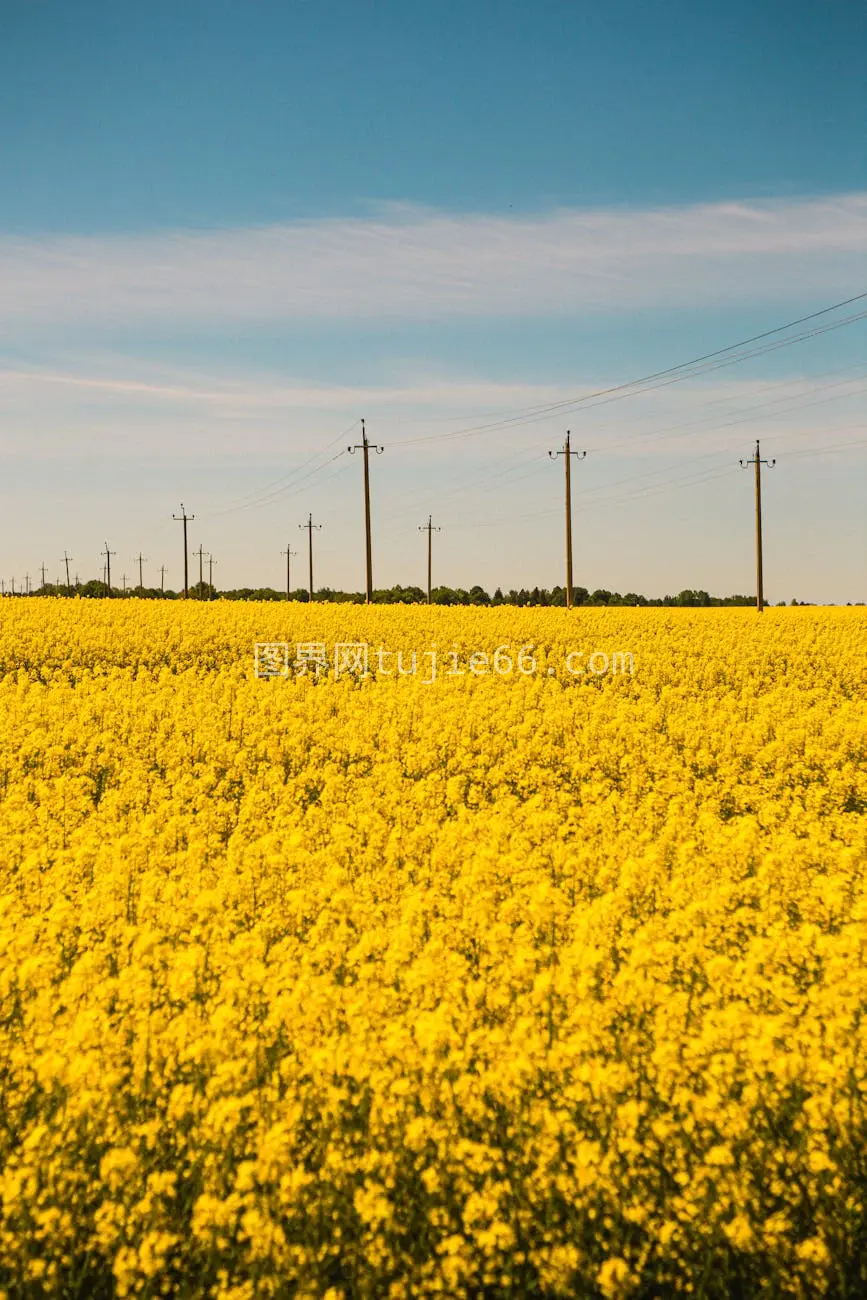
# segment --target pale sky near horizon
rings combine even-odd
[[[443,529],[435,538],[435,581],[461,586],[550,587],[563,581],[562,464],[547,458],[568,429],[587,458],[573,467],[576,583],[658,596],[685,588],[753,592],[753,479],[737,465],[756,445],[777,464],[764,476],[765,596],[840,603],[867,599],[867,298],[841,308],[668,382],[594,399],[592,394],[718,350],[867,291],[867,10],[847,0],[793,4],[483,3],[295,3],[183,0],[128,7],[102,1],[0,0],[0,447],[5,491],[0,521],[0,577],[62,576],[64,548],[81,578],[100,575],[103,542],[116,552],[112,577],[133,583],[142,550],[147,583],[181,584],[180,501],[195,517],[189,541],[215,556],[218,586],[283,584],[287,540],[303,586],[307,511],[323,526],[316,538],[316,583],[360,591],[364,578],[361,460],[344,452],[365,416],[370,439],[386,447],[372,462],[375,585],[424,584],[426,517]]]

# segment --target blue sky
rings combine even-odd
[[[8,495],[0,525],[0,572],[20,578],[70,549],[90,573],[105,534],[122,556],[143,547],[178,580],[177,542],[169,516],[181,498],[195,511],[221,583],[281,582],[280,550],[310,508],[322,519],[320,578],[331,585],[360,587],[358,465],[326,450],[359,415],[388,447],[375,466],[376,582],[418,581],[423,567],[417,522],[441,513],[440,578],[455,583],[551,585],[560,580],[559,499],[543,453],[564,434],[560,415],[477,436],[442,439],[492,411],[503,414],[567,399],[706,352],[867,289],[865,148],[867,16],[861,4],[464,4],[158,3],[131,5],[1,0],[0,14],[0,446]],[[573,420],[588,449],[586,497],[576,499],[577,580],[656,594],[690,585],[724,591],[752,589],[750,500],[735,463],[759,435],[779,459],[766,510],[768,595],[840,601],[865,598],[864,321],[815,339]]]

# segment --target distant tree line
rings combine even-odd
[[[604,589],[589,590],[583,587],[574,587],[572,600],[576,606],[700,607],[753,605],[756,597],[745,595],[713,596],[703,590],[684,589],[676,595],[649,597],[633,592],[621,593]],[[492,595],[476,584],[468,589],[439,586],[431,590],[432,603],[436,605],[546,607],[566,606],[565,587],[502,590],[499,586]],[[95,578],[68,588],[63,584],[45,584],[30,594],[44,596],[62,596],[77,595],[87,598],[139,598],[175,600],[183,594],[167,589],[130,587],[125,590],[112,587],[110,594],[105,583]],[[286,601],[286,593],[269,587],[233,589],[221,592],[206,582],[190,585],[189,598],[199,600],[215,600]],[[374,591],[373,600],[375,604],[421,604],[426,602],[426,592],[419,586],[398,586]],[[315,591],[315,601],[364,604],[364,593],[340,591],[325,587]],[[291,592],[291,600],[304,603],[310,600],[306,589]],[[792,599],[791,606],[811,603]]]

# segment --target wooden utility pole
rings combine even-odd
[[[312,603],[314,596],[313,571],[313,556],[312,535],[313,529],[320,530],[322,526],[313,524],[312,519],[312,514],[308,514],[308,523],[299,525],[299,528],[308,530],[309,583],[309,601]]]
[[[188,522],[194,520],[195,516],[187,516],[183,503],[181,503],[181,515],[173,515],[173,519],[179,521],[183,521],[184,555],[184,599],[188,598],[188,553],[187,526]]]
[[[125,572],[122,575],[122,587],[125,595],[126,589],[126,577]]]
[[[755,466],[755,506],[756,528],[756,602],[757,610],[760,614],[764,609],[763,587],[763,559],[760,468],[763,463],[770,468],[776,464],[775,459],[763,460],[760,456],[760,445],[757,439],[754,456],[748,460],[741,459],[739,463],[742,468],[747,468],[750,464]]]
[[[45,577],[46,569],[44,562],[40,565],[41,569],[41,574],[42,580],[41,585],[43,590],[45,589],[46,583]]]
[[[161,592],[164,593],[164,579],[166,567],[163,563],[160,567],[161,581]]]
[[[65,549],[64,553],[64,557],[66,576],[67,593],[71,596],[72,592],[70,584],[69,563],[73,557],[69,557]]]
[[[285,554],[287,563],[286,568],[286,598],[288,602],[291,597],[291,558],[298,553],[292,551],[290,546],[287,542],[287,547],[283,554]]]
[[[143,562],[144,558],[140,552],[138,557],[136,557],[139,569],[139,590],[143,592]]]
[[[365,523],[366,541],[366,603],[371,603],[373,595],[371,522],[370,505],[369,470],[369,451],[373,450],[380,455],[385,448],[369,442],[367,438],[364,418],[361,422],[362,432],[362,443],[354,446],[348,446],[347,450],[352,454],[360,449],[363,453]]]
[[[419,527],[419,531],[426,532],[428,536],[427,547],[427,604],[431,605],[432,577],[432,531],[440,531],[440,528],[432,525],[432,518],[430,514],[427,524]]]
[[[549,457],[555,459],[559,456],[564,456],[565,474],[565,526],[566,548],[566,607],[571,609],[573,602],[573,564],[572,531],[571,482],[571,460],[573,456],[580,460],[586,457],[586,451],[576,452],[571,450],[571,432],[567,431],[563,449],[555,452],[549,451]]]
[[[110,551],[106,542],[104,554],[106,560],[105,573],[106,593],[109,598],[111,595],[111,585],[110,560],[111,556],[117,554]]]
[[[202,598],[203,594],[203,547],[200,542],[198,554],[199,562],[199,598]]]
[[[211,554],[209,552],[209,580],[208,584],[209,588],[209,593],[208,598],[212,600],[213,592],[213,567],[216,562]]]

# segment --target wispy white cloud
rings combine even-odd
[[[313,384],[272,373],[237,370],[216,375],[119,358],[95,364],[84,357],[60,367],[0,369],[0,444],[6,457],[49,460],[99,455],[119,462],[146,455],[171,463],[196,454],[247,465],[256,460],[289,462],[319,451],[361,414],[367,416],[374,437],[396,451],[403,447],[412,463],[454,459],[457,446],[464,456],[485,453],[494,437],[499,448],[530,449],[559,438],[567,422],[597,450],[623,457],[685,448],[702,453],[756,436],[805,435],[821,441],[829,416],[835,424],[864,418],[867,366],[858,364],[825,372],[768,379],[716,378],[650,390],[623,400],[595,402],[592,386],[535,383],[428,373],[388,385]]]
[[[134,236],[0,237],[0,331],[27,322],[48,326],[86,323],[186,322],[416,320],[495,315],[535,316],[726,303],[813,295],[841,298],[864,281],[867,250],[867,193],[812,199],[713,204],[644,210],[565,210],[537,216],[452,215],[403,207],[386,208],[375,220],[335,219],[220,231],[180,231]]]

